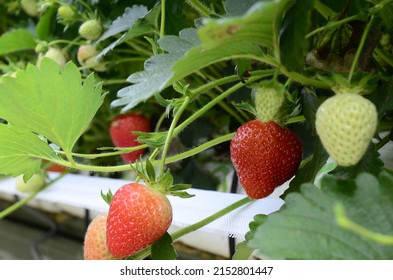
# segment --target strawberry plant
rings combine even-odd
[[[108,221],[95,238],[115,256],[130,259],[174,259],[177,255],[172,244],[181,237],[206,225],[240,207],[269,196],[278,187],[286,183],[288,187],[280,197],[286,202],[281,209],[269,215],[256,215],[243,242],[238,245],[234,258],[248,259],[251,255],[274,259],[392,259],[393,227],[393,168],[390,155],[383,151],[392,144],[393,118],[393,56],[392,52],[393,0],[235,1],[179,0],[145,1],[10,1],[0,2],[0,174],[8,176],[23,176],[25,181],[46,169],[47,164],[59,165],[74,173],[91,172],[98,176],[134,178],[116,194],[103,196],[109,204]],[[235,171],[245,192],[244,198],[199,222],[169,234],[167,230],[171,222],[171,207],[165,196],[175,195],[188,200],[193,187],[225,192],[224,178],[231,170]],[[122,125],[111,121],[136,114],[147,116],[149,124],[117,131]],[[149,216],[130,208],[137,196],[137,205],[145,198]],[[4,217],[19,207],[22,203],[1,212],[0,217]],[[117,142],[120,132],[125,134],[130,140]],[[33,192],[23,202],[33,198],[43,188]],[[35,9],[27,11],[27,3]],[[121,228],[114,224],[122,220]]]

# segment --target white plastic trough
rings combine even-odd
[[[113,193],[123,185],[130,182],[126,180],[95,177],[75,174],[67,174],[61,179],[37,195],[28,205],[49,212],[66,212],[77,217],[84,218],[87,209],[91,212],[89,217],[93,218],[100,213],[107,212],[109,207],[101,197],[100,192],[106,193],[110,189]],[[248,230],[248,225],[256,214],[269,214],[279,209],[285,202],[278,197],[287,186],[282,186],[267,198],[255,201],[236,210],[198,230],[182,237],[178,240],[192,247],[224,257],[229,257],[230,253],[228,237],[234,237],[237,242],[243,241]],[[201,220],[215,213],[225,207],[245,197],[246,195],[196,189],[190,189],[189,193],[194,194],[194,197],[185,199],[169,196],[173,209],[173,222],[168,232],[172,232]],[[0,199],[15,201],[15,195],[21,198],[27,195],[15,190],[15,178],[0,179]],[[56,177],[57,173],[50,173],[50,177]]]

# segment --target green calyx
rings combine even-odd
[[[168,170],[161,175],[162,176],[157,176],[156,171],[150,160],[146,160],[145,164],[136,162],[135,168],[133,167],[134,172],[142,179],[147,186],[160,193],[163,195],[170,195],[177,196],[183,198],[188,198],[194,196],[186,192],[187,189],[191,188],[191,184],[174,184],[174,179],[172,175]]]

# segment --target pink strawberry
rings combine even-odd
[[[110,134],[113,142],[115,146],[123,148],[132,147],[140,145],[137,141],[137,136],[132,133],[136,131],[141,132],[150,132],[150,124],[148,119],[144,116],[138,114],[132,113],[120,115],[113,119],[110,124]],[[143,153],[145,149],[141,149],[136,151],[121,155],[122,159],[126,162],[135,162]]]
[[[114,194],[111,200],[110,205],[107,223],[107,232],[106,236],[108,249],[111,254],[119,258],[124,258],[132,255],[142,250],[156,241],[167,231],[172,221],[172,208],[169,201],[166,196],[147,186],[137,183],[131,183],[123,186]]]
[[[84,260],[104,260],[117,259],[109,253],[106,243],[106,226],[107,218],[108,214],[107,213],[96,216],[90,224],[86,232],[84,243]]]
[[[238,128],[231,142],[230,148],[231,154],[231,159],[236,170],[241,184],[249,197],[253,199],[257,199],[265,197],[272,193],[276,187],[281,185],[295,175],[302,159],[302,144],[300,139],[294,133],[272,121],[264,122],[257,120],[253,120],[244,124]]]

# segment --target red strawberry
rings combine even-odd
[[[127,147],[133,147],[141,144],[137,141],[137,136],[131,133],[135,131],[142,132],[150,132],[150,124],[148,119],[144,116],[138,114],[132,113],[128,114],[120,115],[113,119],[110,124],[110,134],[113,142],[116,147],[126,148]],[[126,162],[135,162],[143,153],[145,149],[141,149],[136,151],[121,155],[122,159]]]
[[[119,258],[129,257],[150,245],[161,237],[168,229],[172,221],[172,208],[168,199],[164,195],[153,189],[144,185],[136,183],[131,183],[123,186],[114,194],[110,203],[109,213],[107,223],[107,245],[111,254]]]
[[[265,197],[272,193],[274,189],[282,184],[294,176],[299,166],[302,159],[302,144],[300,139],[294,133],[272,121],[264,122],[258,120],[254,120],[246,123],[238,128],[231,142],[230,148],[232,161],[238,174],[240,183],[243,187],[250,198],[257,199]]]
[[[107,213],[96,216],[90,224],[86,232],[84,243],[84,260],[102,260],[117,259],[109,253],[106,243],[106,226],[107,218],[108,214]]]

